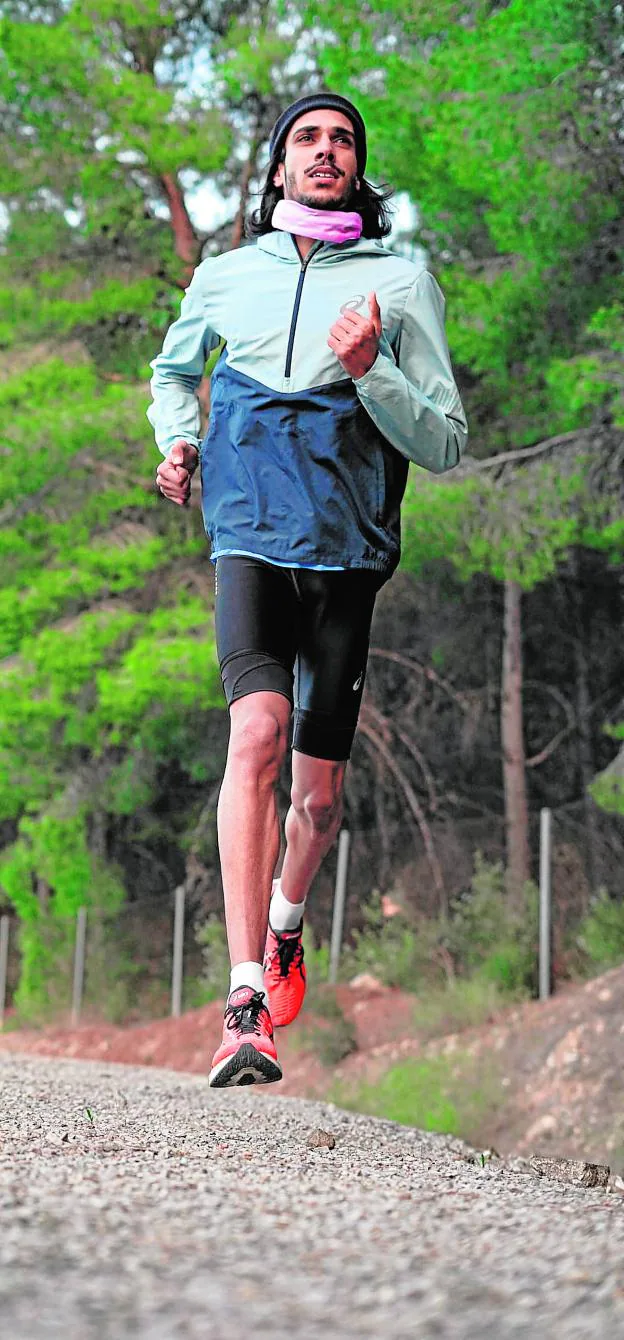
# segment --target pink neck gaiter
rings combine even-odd
[[[309,207],[295,201],[281,199],[276,205],[272,217],[272,223],[275,228],[297,235],[308,237],[325,242],[336,243],[359,239],[362,232],[362,218],[358,213],[335,210],[324,210]]]

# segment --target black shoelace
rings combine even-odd
[[[285,977],[288,975],[291,966],[296,969],[300,967],[303,960],[303,945],[300,937],[283,938],[276,932],[277,944],[277,948],[276,953],[279,960],[280,968],[280,976]]]
[[[266,1008],[264,994],[256,991],[248,1000],[237,1005],[227,1005],[225,1015],[227,1026],[233,1028],[242,1033],[261,1033],[259,1018],[261,1010]]]

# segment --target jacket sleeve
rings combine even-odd
[[[409,460],[435,473],[443,473],[457,465],[465,448],[468,435],[466,419],[452,371],[444,323],[445,301],[442,291],[431,273],[424,270],[416,279],[408,295],[401,323],[396,362],[387,340],[383,337],[375,363],[364,376],[353,381],[361,402],[386,439]]]
[[[180,316],[168,329],[161,352],[150,364],[153,374],[150,384],[153,402],[147,411],[147,416],[154,429],[156,442],[163,455],[167,454],[176,438],[182,438],[199,447],[200,417],[200,405],[195,392],[202,378],[208,354],[219,344],[220,336],[208,324],[205,317],[205,261],[196,270],[182,300]]]

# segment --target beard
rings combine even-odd
[[[294,174],[286,173],[284,198],[289,199],[308,207],[327,210],[357,210],[357,192],[354,185],[355,178],[345,178],[343,185],[344,189],[342,195],[329,200],[307,192],[298,190]]]

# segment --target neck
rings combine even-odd
[[[305,261],[310,251],[316,244],[316,239],[309,237],[294,235],[294,240],[302,260]]]
[[[289,232],[295,240],[300,255],[305,260],[314,242],[319,241],[337,244],[357,239],[362,235],[362,219],[358,212],[353,211],[313,208],[297,201],[281,199],[277,202],[274,208],[272,217],[273,227]]]

